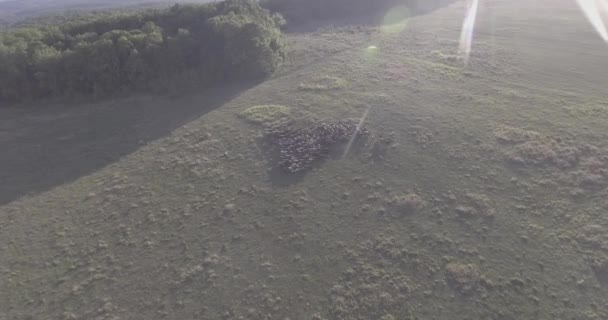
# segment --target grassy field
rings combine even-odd
[[[289,33],[290,64],[266,82],[171,97],[144,96],[75,106],[50,105],[0,110],[0,311],[0,319],[512,319],[608,319],[608,271],[608,94],[608,49],[572,1],[523,0],[509,1],[483,0],[471,60],[466,68],[456,56],[465,3],[461,1],[427,15],[413,17],[403,28],[322,26],[317,32]],[[302,125],[360,117],[369,109],[365,124],[372,134],[366,145],[342,157],[340,150],[310,171],[293,175],[278,172],[263,141],[264,121],[287,116]]]

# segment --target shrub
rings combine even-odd
[[[399,196],[392,199],[392,203],[395,209],[400,213],[404,214],[408,214],[415,213],[422,209],[426,206],[426,203],[422,197],[414,193],[411,193]]]
[[[481,274],[477,266],[470,264],[465,264],[453,262],[446,265],[446,274],[447,280],[449,285],[462,294],[467,294],[472,292],[476,290],[482,279]]]

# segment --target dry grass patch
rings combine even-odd
[[[473,217],[477,217],[490,218],[494,217],[495,213],[494,207],[490,198],[482,194],[472,193],[468,193],[465,195],[465,199],[460,205],[456,206],[455,210],[458,215],[464,218]]]
[[[494,131],[495,137],[502,146],[501,151],[506,161],[513,164],[529,168],[544,168],[551,177],[570,186],[596,191],[604,189],[608,186],[608,151],[586,143],[554,137],[544,136],[535,132],[506,126],[498,126]]]
[[[526,142],[531,140],[536,139],[540,136],[539,133],[532,131],[522,129],[504,125],[498,125],[494,130],[494,134],[497,140],[502,143],[507,144],[514,144]]]
[[[482,280],[481,273],[478,268],[478,267],[472,264],[466,264],[453,262],[446,265],[445,269],[446,273],[446,277],[448,284],[457,291],[462,294],[468,294],[473,292],[477,290]]]
[[[412,214],[417,212],[421,210],[426,207],[427,203],[422,197],[417,194],[413,193],[408,194],[396,196],[389,200],[390,206],[395,209],[398,213],[403,214]]]
[[[301,83],[298,88],[303,91],[323,91],[343,89],[347,87],[348,83],[345,79],[339,77],[333,76],[324,76],[313,81]]]
[[[280,105],[259,105],[247,109],[239,114],[241,118],[245,119],[246,121],[264,126],[271,126],[278,123],[283,122],[290,118],[291,114],[291,109],[288,107]]]

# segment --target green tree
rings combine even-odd
[[[126,14],[105,13],[57,20],[55,24],[40,26],[32,25],[0,32],[0,101],[15,101],[33,98],[72,96],[91,96],[100,97],[128,91],[155,88],[210,85],[229,80],[264,76],[274,71],[284,60],[285,45],[279,29],[282,19],[262,8],[253,0],[228,0],[224,2],[202,5],[177,5],[164,10],[155,10]]]
[[[35,91],[36,97],[55,96],[59,96],[63,92],[61,77],[63,70],[61,70],[61,52],[54,48],[41,43],[33,49],[31,60],[34,73],[34,77],[36,82]]]

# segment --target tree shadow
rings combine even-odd
[[[268,176],[271,183],[274,187],[286,187],[297,184],[302,181],[305,177],[312,169],[294,173],[290,173],[286,172],[280,168],[274,166],[268,171]]]
[[[285,187],[296,184],[303,180],[304,178],[310,170],[306,170],[295,173],[290,173],[285,171],[278,165],[280,161],[280,154],[276,147],[265,137],[262,137],[257,143],[258,148],[263,151],[264,159],[268,165],[267,177],[271,184],[276,187]]]
[[[299,21],[288,24],[285,31],[289,33],[310,33],[329,28],[362,27],[374,27],[382,25],[385,17],[390,8],[377,12],[359,16],[329,19],[310,19],[306,21]],[[419,0],[410,3],[408,6],[409,16],[411,18],[416,16],[425,15],[454,3],[459,0],[437,0],[433,1],[427,0]]]
[[[181,126],[198,118],[233,99],[245,90],[252,87],[256,83],[242,83],[210,89],[197,93],[187,93],[177,96],[141,96],[109,100],[93,103],[63,105],[59,104],[48,105],[34,104],[24,107],[0,108],[0,178],[0,206],[27,195],[33,195],[77,179],[112,163],[136,150],[147,143],[162,138]]]

